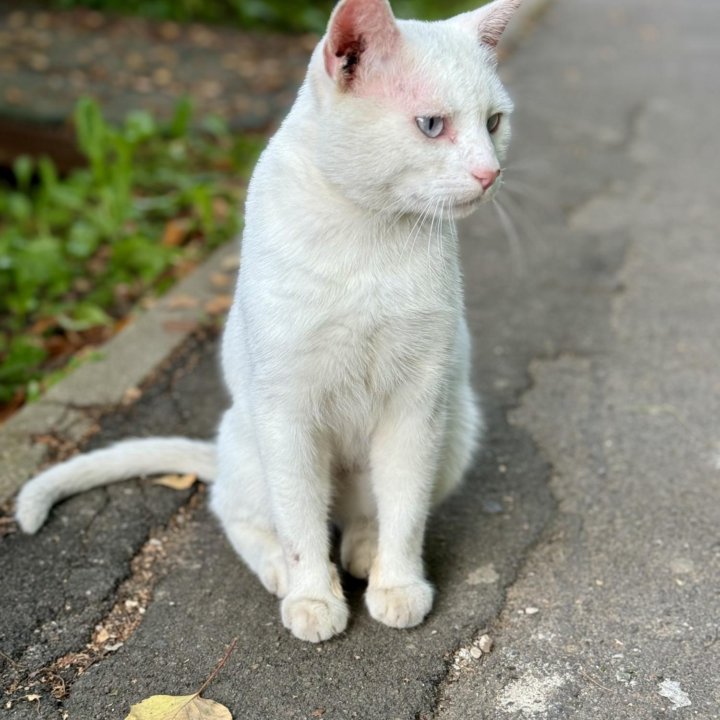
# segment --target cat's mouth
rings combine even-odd
[[[469,207],[481,202],[483,198],[483,194],[475,197],[468,200],[459,201],[454,204],[454,207],[460,208],[465,207]]]
[[[467,200],[460,200],[453,203],[452,207],[453,211],[458,212],[465,212],[473,210],[477,206],[485,199],[485,195],[482,194]]]

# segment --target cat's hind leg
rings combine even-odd
[[[218,518],[234,549],[257,576],[266,589],[281,598],[288,593],[288,571],[285,556],[273,525],[270,510],[270,500],[253,433],[245,414],[231,407],[224,415],[220,425],[218,439],[218,476],[211,489],[210,507]]]
[[[341,531],[340,555],[342,567],[351,575],[359,579],[367,579],[378,551],[378,534],[377,511],[368,470],[353,466],[347,469],[340,469],[335,472],[336,495],[333,512],[334,518]]]
[[[432,494],[432,506],[438,505],[459,486],[473,459],[484,429],[484,422],[481,410],[468,380],[457,385],[456,395],[449,404],[447,411],[446,426],[443,445],[438,466],[436,482]]]

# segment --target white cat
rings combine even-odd
[[[396,21],[387,0],[342,0],[333,12],[326,35],[315,50],[296,103],[258,162],[248,193],[239,282],[222,344],[222,363],[233,406],[222,417],[216,445],[177,438],[132,440],[74,459],[39,475],[20,491],[16,514],[23,531],[37,532],[53,503],[70,494],[135,475],[174,471],[212,480],[211,505],[234,547],[268,590],[282,598],[282,621],[298,638],[317,642],[345,630],[349,611],[330,555],[329,518],[342,530],[341,561],[350,574],[369,580],[365,599],[371,616],[394,628],[418,625],[431,609],[433,590],[423,572],[422,549],[425,524],[431,508],[457,486],[472,457],[482,423],[469,382],[470,353],[454,219],[466,215],[495,192],[510,133],[508,119],[512,105],[496,74],[495,45],[521,0],[501,0],[443,22]]]

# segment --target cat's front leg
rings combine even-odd
[[[423,541],[426,521],[430,508],[441,438],[442,419],[423,407],[396,407],[384,417],[374,436],[371,449],[372,483],[378,507],[379,535],[378,552],[370,572],[366,603],[373,618],[389,626],[403,628],[419,624],[431,609],[434,590],[425,577],[422,556]]]
[[[330,545],[328,519],[331,492],[330,481],[330,452],[317,431],[303,420],[301,413],[286,413],[276,407],[273,413],[257,419],[256,431],[268,485],[273,519],[286,558],[288,571],[288,591],[281,604],[281,614],[284,625],[298,638],[314,642],[326,640],[345,629],[349,614],[337,570],[330,560]]]

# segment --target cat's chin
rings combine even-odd
[[[481,196],[468,201],[460,202],[455,204],[450,208],[449,213],[453,218],[457,219],[466,217],[473,213],[483,202],[485,198]]]

